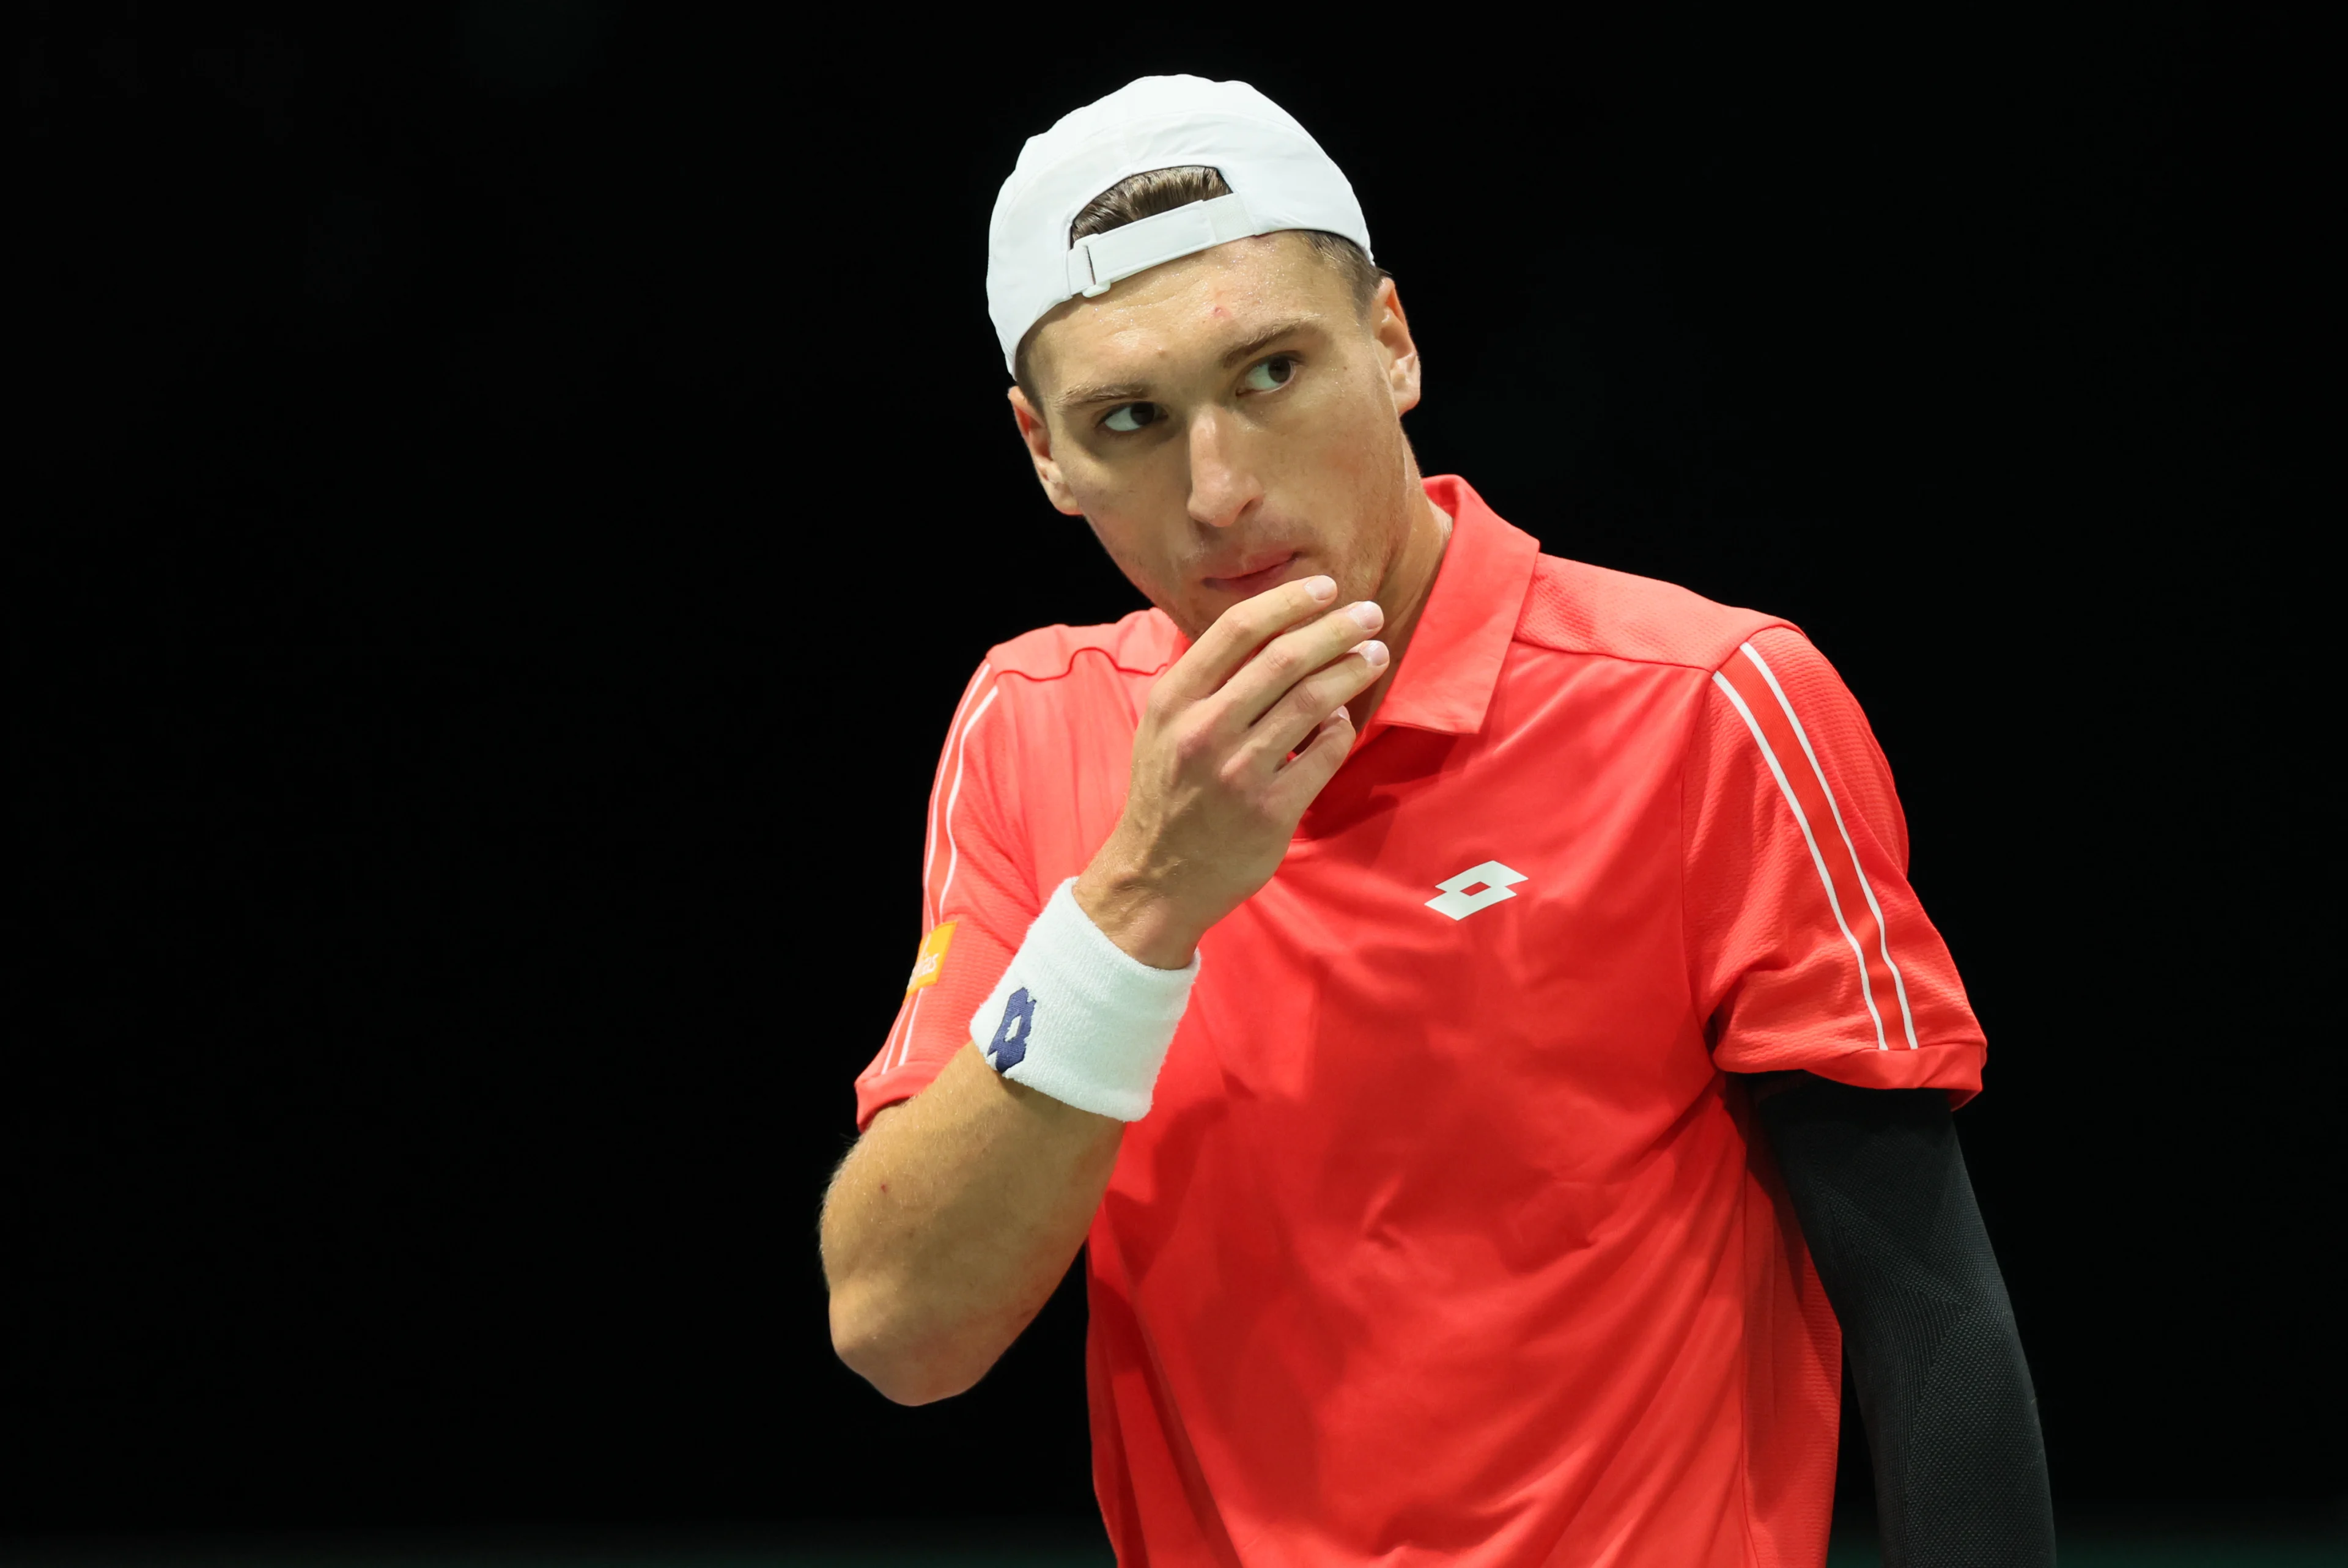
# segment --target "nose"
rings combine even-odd
[[[1262,488],[1240,449],[1243,439],[1227,411],[1210,406],[1199,412],[1190,423],[1189,434],[1189,485],[1188,513],[1200,526],[1222,529],[1239,521],[1262,497]]]

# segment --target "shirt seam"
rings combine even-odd
[[[1679,914],[1684,977],[1688,988],[1690,1010],[1694,1012],[1701,999],[1689,927],[1688,867],[1691,852],[1688,799],[1689,771],[1688,761],[1698,727],[1710,722],[1712,703],[1719,700],[1713,678],[1736,653],[1733,648],[1710,665],[1688,661],[1639,659],[1624,655],[1598,653],[1591,656],[1694,671],[1702,677],[1702,695],[1695,705],[1678,753],[1680,852],[1678,856]],[[1773,620],[1739,638],[1738,648],[1767,630],[1784,628],[1802,637],[1799,628],[1781,620]],[[1704,1030],[1709,1020],[1699,1016],[1697,1021],[1700,1031]],[[1715,1049],[1715,1041],[1705,1041],[1708,1056]]]
[[[1541,651],[1610,660],[1615,661],[1655,666],[1661,668],[1687,670],[1707,674],[1719,665],[1703,663],[1689,660],[1643,657],[1598,649],[1565,647],[1524,637],[1514,637],[1511,641]]]
[[[1737,649],[1733,647],[1719,659],[1707,662],[1688,659],[1640,656],[1596,648],[1566,647],[1519,633],[1512,635],[1511,641],[1540,650],[1631,663],[1697,671],[1708,677],[1734,657]],[[1738,645],[1771,630],[1787,629],[1800,636],[1799,629],[1783,619],[1773,618],[1738,638]]]
[[[1756,1224],[1751,1183],[1747,1182],[1740,1191],[1737,1239],[1740,1295],[1746,1307],[1739,1341],[1740,1364],[1737,1391],[1740,1411],[1740,1434],[1738,1476],[1741,1525],[1747,1562],[1757,1564],[1765,1561],[1756,1532],[1751,1468],[1756,1438],[1753,1386],[1755,1354],[1751,1310],[1756,1289],[1752,1263],[1751,1227]],[[1747,1120],[1757,1128],[1758,1110],[1748,1098],[1746,1103]],[[1770,1368],[1773,1380],[1776,1370],[1774,1361]],[[1775,1327],[1773,1301],[1771,1327]]]
[[[1921,1038],[1918,1046],[1912,1050],[1902,1048],[1889,1050],[1870,1044],[1822,1042],[1815,1048],[1805,1040],[1800,1048],[1806,1050],[1821,1049],[1834,1054],[1846,1054],[1856,1058],[1903,1060],[1915,1058],[1927,1050],[1958,1049],[1985,1050],[1985,1041],[1964,1037],[1949,1037],[1928,1041]]]
[[[1071,677],[1078,656],[1089,653],[1102,657],[1115,673],[1150,677],[1160,673],[1171,663],[1170,660],[1154,669],[1138,669],[1125,664],[1108,649],[1087,643],[1070,650],[1065,666],[1049,675],[1036,675],[1024,671],[998,666],[998,680],[1014,677],[1030,684],[1049,684]],[[1014,794],[1014,809],[1010,812],[1025,863],[1025,870],[1031,880],[1031,890],[1039,907],[1047,896],[1047,890],[1033,884],[1037,866],[1035,846],[1025,812],[1026,797],[1016,768],[1010,770],[1013,776],[1004,787]],[[1006,713],[1003,723],[1013,722]],[[995,651],[990,651],[990,661],[995,656]]]
[[[1125,664],[1108,649],[1087,644],[1071,650],[1067,660],[1062,668],[1049,674],[1037,674],[1026,671],[997,665],[998,677],[1016,677],[1030,683],[1040,684],[1064,680],[1073,673],[1076,657],[1087,653],[1097,655],[1107,661],[1112,670],[1121,673],[1151,676],[1162,673],[1173,661],[1169,659],[1153,667],[1137,667]],[[990,660],[997,651],[990,651]]]
[[[1679,897],[1678,919],[1682,948],[1684,978],[1686,986],[1691,1014],[1696,1013],[1702,999],[1695,971],[1689,927],[1688,865],[1691,853],[1688,800],[1689,758],[1698,727],[1709,722],[1714,689],[1707,679],[1700,688],[1700,693],[1680,748],[1677,760],[1679,852],[1676,857]],[[1699,1014],[1695,1020],[1700,1034],[1708,1034],[1707,1020]],[[1707,1038],[1704,1042],[1708,1060],[1712,1055],[1714,1042]]]

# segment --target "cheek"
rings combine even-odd
[[[1323,434],[1309,443],[1310,466],[1322,483],[1340,485],[1352,494],[1390,486],[1400,437],[1390,401],[1381,385],[1366,385],[1354,377],[1326,410],[1310,424]]]
[[[1147,561],[1152,554],[1146,531],[1135,527],[1130,519],[1111,509],[1087,505],[1084,518],[1104,549],[1122,567]]]
[[[1117,504],[1120,498],[1129,503],[1131,497],[1115,497],[1103,495],[1084,497],[1086,520],[1100,545],[1123,574],[1153,602],[1162,603],[1163,587],[1176,577],[1164,526],[1154,510]]]
[[[1348,594],[1370,594],[1377,589],[1407,528],[1396,482],[1408,473],[1402,433],[1384,382],[1356,377],[1350,380],[1341,404],[1327,410],[1326,437],[1312,441],[1284,488],[1296,495],[1304,514],[1323,521],[1329,550]]]
[[[1080,444],[1072,441],[1062,447],[1060,459],[1061,481],[1089,517],[1145,517],[1164,504],[1165,492],[1179,474],[1179,455],[1160,447],[1142,453],[1120,452],[1114,462],[1107,461]]]
[[[1186,579],[1164,548],[1156,531],[1131,527],[1117,518],[1105,519],[1087,513],[1086,520],[1100,546],[1128,581],[1154,607],[1168,614],[1187,636],[1195,639],[1206,627],[1181,596]]]

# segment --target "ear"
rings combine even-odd
[[[1026,446],[1042,487],[1055,507],[1068,516],[1082,516],[1082,508],[1074,498],[1053,456],[1050,429],[1044,416],[1035,409],[1023,389],[1014,384],[1007,394],[1023,442]]]
[[[1369,308],[1372,318],[1372,335],[1385,352],[1389,386],[1398,416],[1418,406],[1422,393],[1422,365],[1395,282],[1389,278],[1382,280]]]

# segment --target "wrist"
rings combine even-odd
[[[1128,1122],[1148,1114],[1159,1071],[1183,1016],[1200,968],[1196,956],[1179,969],[1159,968],[1127,953],[1097,927],[1073,898],[1073,878],[1054,890],[1004,971],[970,1021],[970,1036],[989,1065],[1004,1077],[1082,1110]]]
[[[1098,856],[1077,879],[1072,892],[1076,903],[1103,935],[1133,958],[1157,968],[1179,969],[1189,966],[1205,929],[1184,918],[1174,901],[1143,876],[1106,865],[1107,856]]]

